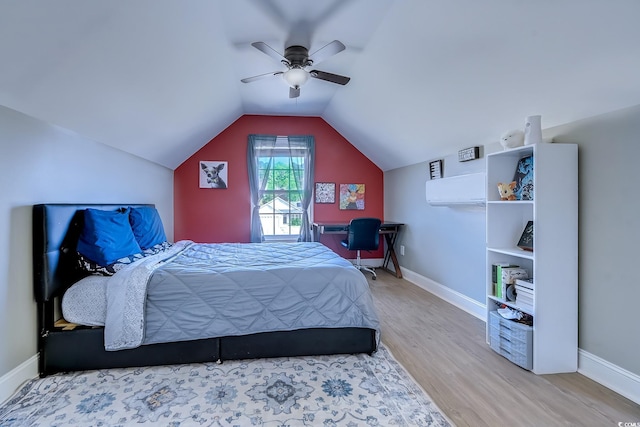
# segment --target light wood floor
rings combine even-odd
[[[378,279],[373,281],[367,273],[382,326],[382,341],[425,390],[440,409],[458,426],[618,426],[619,422],[640,423],[640,406],[591,380],[577,373],[539,376],[518,367],[491,350],[485,339],[485,323],[480,320],[405,280],[399,279],[378,269]]]

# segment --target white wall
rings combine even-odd
[[[425,184],[429,177],[429,161],[388,171],[384,175],[385,212],[384,216],[385,220],[401,222],[405,224],[396,242],[395,249],[402,267],[461,293],[481,304],[485,304],[484,272],[485,268],[485,208],[474,207],[470,208],[457,207],[432,206],[426,203]],[[458,162],[456,153],[443,158],[443,176],[445,177],[485,171],[484,149],[481,149],[481,159],[465,162]],[[400,245],[405,245],[405,256],[400,255]]]
[[[545,130],[545,135],[551,137],[557,142],[576,142],[579,148],[579,347],[584,350],[628,371],[640,376],[640,335],[639,331],[640,273],[638,252],[640,239],[640,200],[638,187],[640,183],[638,164],[640,157],[640,106]]]
[[[37,342],[36,311],[32,288],[32,258],[31,205],[39,203],[155,203],[160,213],[169,239],[173,239],[173,171],[166,168],[43,122],[0,105],[0,326],[0,377],[35,355]]]

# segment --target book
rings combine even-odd
[[[526,288],[532,290],[534,289],[534,283],[533,278],[530,278],[526,279],[516,279],[516,280],[515,284],[521,287]]]
[[[493,295],[499,298],[505,298],[506,292],[506,287],[504,293],[502,287],[502,267],[519,267],[506,262],[498,262],[493,264],[492,265],[492,277]]]
[[[534,299],[532,296],[525,296],[518,294],[516,294],[516,301],[519,301],[527,303],[533,303]]]
[[[517,292],[520,293],[532,295],[534,294],[534,290],[530,288],[522,286],[516,283],[515,286]]]
[[[516,300],[530,300],[532,301],[534,297],[533,294],[527,294],[520,291],[516,289]]]
[[[534,163],[533,154],[520,159],[517,165],[513,180],[517,183],[514,192],[517,200],[533,200],[534,196],[534,182],[533,175]]]
[[[528,221],[516,246],[527,251],[534,251],[534,226],[533,221]]]

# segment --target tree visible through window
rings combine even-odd
[[[302,220],[302,182],[300,182],[304,169],[304,155],[298,150],[289,150],[286,137],[279,137],[276,142],[276,147],[270,155],[262,155],[258,150],[258,172],[261,183],[266,177],[266,186],[260,191],[259,206],[260,218],[265,238],[276,237],[299,236]]]

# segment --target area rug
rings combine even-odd
[[[265,359],[151,367],[101,370],[55,375],[41,379],[30,380],[0,408],[0,426],[127,426],[140,424],[171,426],[275,426],[451,426],[450,422],[382,344],[373,357],[365,354]]]

